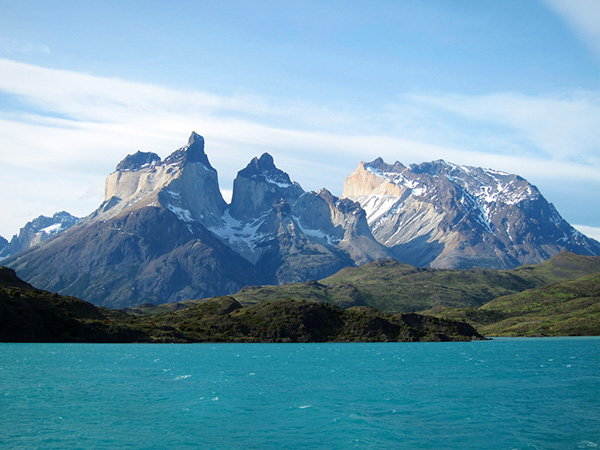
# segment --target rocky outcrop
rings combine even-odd
[[[239,171],[234,181],[232,200],[229,210],[231,216],[238,220],[257,219],[270,211],[275,203],[278,203],[281,199],[292,205],[304,192],[298,183],[291,181],[288,174],[277,168],[271,155],[265,153],[259,158],[254,158],[243,170]]]
[[[519,176],[492,170],[450,164],[440,160],[407,167],[398,162],[390,166],[380,158],[370,163],[363,163],[345,180],[343,196],[358,201],[366,212],[369,225],[373,234],[378,241],[393,251],[395,258],[414,265],[444,268],[468,268],[472,267],[511,268],[521,265],[541,262],[564,250],[591,255],[600,254],[600,243],[584,236],[569,225],[535,187]]]
[[[239,172],[235,180],[231,206],[225,212],[223,225],[211,229],[221,240],[247,259],[263,274],[268,283],[277,284],[321,278],[332,274],[342,268],[390,255],[386,248],[377,243],[371,234],[362,210],[358,204],[349,200],[339,200],[324,189],[317,192],[304,192],[298,183],[292,181],[286,173],[276,167],[270,154],[264,154],[259,158],[254,158],[247,167]]]

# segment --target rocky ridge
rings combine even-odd
[[[600,255],[600,243],[583,235],[567,223],[552,205],[544,198],[536,187],[517,175],[486,169],[451,164],[441,160],[407,167],[398,162],[393,165],[387,164],[380,158],[369,163],[361,162],[356,170],[345,179],[343,196],[358,202],[366,212],[368,222],[373,235],[381,243],[391,249],[396,259],[415,265],[442,268],[464,268],[481,267],[503,269],[513,268],[519,265],[539,263],[564,250],[586,255]]]

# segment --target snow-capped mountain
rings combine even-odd
[[[510,268],[523,264],[538,263],[563,250],[590,255],[600,255],[600,244],[577,231],[564,220],[553,206],[541,194],[537,188],[519,176],[493,170],[457,165],[440,160],[407,167],[398,162],[393,165],[387,164],[380,158],[369,163],[361,162],[356,170],[345,179],[343,197],[357,201],[366,212],[369,225],[373,234],[378,241],[392,250],[396,259],[416,265],[443,268],[470,268],[475,267]]]
[[[193,132],[187,144],[163,160],[156,154],[140,152],[127,156],[106,179],[105,199],[98,209],[71,228],[2,262],[16,270],[21,278],[43,289],[73,295],[103,306],[124,307],[150,302],[155,304],[234,293],[247,285],[275,284],[324,278],[345,267],[390,257],[416,265],[455,268],[486,267],[505,268],[542,261],[563,250],[584,254],[600,254],[600,244],[574,230],[530,183],[520,177],[486,169],[459,166],[439,161],[406,167],[399,163],[388,165],[380,159],[362,164],[346,179],[343,198],[337,198],[325,189],[309,193],[276,166],[269,153],[253,159],[235,178],[231,205],[224,201],[219,189],[217,171],[210,165],[201,136]],[[37,231],[55,229],[49,222]]]
[[[104,203],[77,226],[44,245],[18,255],[6,262],[25,279],[44,289],[74,295],[97,304],[113,307],[131,306],[146,302],[160,303],[232,293],[250,284],[273,284],[326,277],[344,267],[391,256],[388,249],[373,239],[364,212],[356,202],[336,198],[327,191],[306,192],[285,173],[276,167],[272,157],[266,154],[252,160],[236,177],[231,205],[227,205],[220,193],[216,171],[210,164],[204,149],[204,138],[193,132],[187,145],[177,150],[163,161],[157,154],[140,152],[127,156],[107,178]]]
[[[0,259],[5,258],[34,246],[68,229],[78,223],[81,219],[63,211],[54,214],[52,217],[40,216],[34,219],[21,228],[18,235],[13,236],[10,242],[6,242],[3,246],[0,241]]]

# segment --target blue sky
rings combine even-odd
[[[594,0],[312,1],[179,1],[169,5],[161,1],[0,1],[0,188],[2,192],[0,235],[10,239],[29,219],[63,210],[83,217],[102,203],[104,179],[124,156],[138,150],[155,152],[164,157],[185,143],[192,129],[205,137],[207,155],[219,174],[221,187],[227,196],[235,176],[253,156],[271,152],[277,165],[309,191],[325,187],[340,196],[344,178],[361,162],[382,158],[407,164],[440,159],[460,164],[487,167],[522,175],[537,186],[567,220],[595,238],[600,237],[600,3]]]

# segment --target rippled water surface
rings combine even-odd
[[[0,449],[424,449],[479,449],[500,450],[600,448],[600,338],[563,338],[559,339],[505,339],[473,343],[363,344],[204,344],[165,345],[41,344],[0,344]]]

